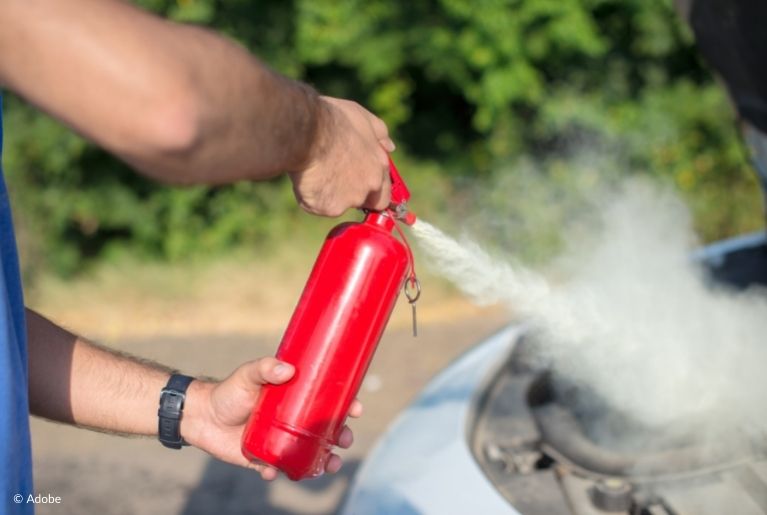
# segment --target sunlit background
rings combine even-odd
[[[583,200],[596,187],[637,173],[672,185],[689,204],[702,242],[761,228],[761,198],[727,96],[698,55],[691,34],[666,0],[385,0],[345,1],[323,0],[139,0],[139,4],[172,19],[211,27],[244,45],[279,72],[311,84],[324,94],[354,99],[386,120],[398,148],[393,156],[413,193],[412,208],[426,219],[452,231],[470,230],[485,244],[529,262],[545,262],[560,249],[559,227],[579,212]],[[194,355],[172,364],[197,373],[222,374],[244,360],[273,352],[326,231],[337,221],[314,218],[298,209],[287,179],[218,187],[170,188],[139,177],[120,162],[11,95],[5,95],[5,168],[15,212],[28,302],[70,328],[120,348],[168,361],[177,354],[166,349],[194,349]],[[471,308],[453,289],[431,277],[426,283],[422,309],[423,341],[405,341],[409,311],[399,306],[389,335],[398,353],[385,354],[363,392],[369,402],[370,428],[363,429],[358,459],[393,415],[448,360],[502,321],[498,312]],[[101,444],[83,444],[83,471],[102,476],[116,457],[102,456],[112,440],[94,436]],[[53,475],[69,458],[40,454],[55,449],[46,439],[61,438],[59,432],[37,423],[37,459]],[[178,505],[196,513],[187,501],[202,464],[178,489]],[[409,372],[395,371],[410,354],[421,354],[424,364]],[[335,501],[316,509],[285,506],[286,512],[327,513]],[[153,441],[146,455],[163,453]],[[127,454],[134,454],[132,443],[119,443]]]

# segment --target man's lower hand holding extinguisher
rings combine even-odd
[[[187,403],[181,428],[183,436],[186,442],[203,450],[223,461],[258,471],[264,480],[274,480],[278,474],[277,470],[271,466],[246,459],[240,451],[240,443],[245,425],[253,409],[253,405],[264,385],[281,385],[291,380],[295,372],[294,367],[271,357],[267,357],[243,364],[221,383],[211,383],[195,380],[189,387]],[[336,445],[341,448],[349,448],[353,441],[353,435],[349,427],[344,427]],[[336,473],[342,465],[341,458],[333,454],[326,464],[325,472]],[[351,405],[348,415],[355,418],[362,414],[362,404],[355,400]]]

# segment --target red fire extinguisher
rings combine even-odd
[[[287,384],[263,387],[243,435],[242,452],[249,459],[265,462],[281,470],[292,480],[314,477],[322,473],[343,428],[349,408],[357,393],[396,301],[399,291],[403,288],[412,305],[417,300],[420,290],[415,274],[412,254],[397,223],[414,224],[415,216],[406,209],[410,193],[390,159],[390,174],[392,185],[391,206],[383,211],[368,211],[363,221],[342,223],[331,230],[321,250],[276,354],[277,358],[295,366],[295,375]],[[396,229],[402,240],[392,234]]]

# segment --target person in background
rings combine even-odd
[[[5,0],[0,3],[0,86],[13,92],[125,161],[139,173],[170,184],[216,184],[268,179],[285,172],[291,177],[297,202],[313,215],[338,216],[351,207],[381,209],[389,206],[388,155],[395,148],[382,121],[354,102],[320,96],[311,87],[278,75],[238,45],[204,28],[172,23],[119,0]],[[261,385],[288,382],[295,370],[269,357],[244,364],[220,383],[175,374],[171,369],[112,351],[71,334],[35,312],[25,310],[7,192],[0,175],[0,412],[1,467],[0,488],[8,512],[32,512],[33,504],[14,504],[12,495],[33,493],[29,414],[79,426],[121,434],[158,435],[158,400],[167,405],[163,409],[179,411],[177,400],[185,397],[181,419],[165,418],[159,439],[167,446],[193,445],[224,461],[258,470],[265,480],[277,477],[274,468],[248,462],[240,453],[240,437]],[[347,448],[353,440],[347,427],[338,444]],[[335,473],[342,463],[335,455],[326,468]],[[358,417],[362,408],[357,401],[349,412]]]
[[[675,6],[680,15],[689,25],[693,31],[697,47],[708,64],[712,67],[724,84],[738,115],[742,134],[751,151],[751,157],[767,204],[767,70],[763,64],[767,54],[767,39],[764,35],[764,21],[767,16],[767,4],[758,0],[675,0]]]

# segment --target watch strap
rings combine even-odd
[[[183,410],[186,397],[186,392],[188,387],[194,379],[193,377],[177,374],[172,374],[166,386],[161,390],[158,414],[158,437],[160,442],[166,447],[176,449],[180,449],[187,444],[180,435],[180,422],[183,414]]]

